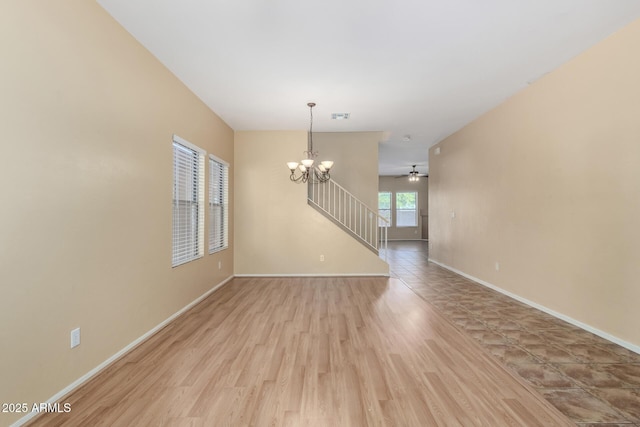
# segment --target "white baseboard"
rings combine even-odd
[[[470,275],[433,259],[429,258],[428,261],[440,266],[477,283],[494,290],[532,307],[551,315],[612,342],[628,349],[636,353],[640,354],[640,346],[630,343],[610,334],[579,321],[534,302],[498,287],[490,283]]]
[[[267,278],[270,277],[389,277],[389,274],[360,274],[356,273],[328,274],[317,274],[296,273],[292,274],[235,274],[234,277],[241,278],[247,278],[254,277],[258,278],[263,277]]]
[[[231,280],[234,276],[232,275],[227,278],[181,309],[169,317],[113,355],[96,367],[48,399],[46,403],[54,403],[58,401],[92,378],[114,362],[139,345],[163,328],[179,316],[187,311],[203,300],[215,291]],[[37,412],[31,412],[14,423],[9,427],[19,427],[41,413]]]

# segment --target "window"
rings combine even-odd
[[[209,154],[209,169],[210,173],[209,178],[209,214],[210,218],[209,231],[209,254],[228,248],[228,164],[225,162]]]
[[[379,192],[378,201],[378,211],[379,215],[385,218],[388,222],[385,223],[384,221],[380,220],[378,225],[381,227],[391,227],[391,192]]]
[[[417,192],[396,192],[396,227],[417,227],[418,224],[417,219]]]
[[[177,266],[203,256],[204,226],[204,165],[205,151],[174,135],[173,140],[173,218],[172,231],[173,235],[172,256],[172,266]]]

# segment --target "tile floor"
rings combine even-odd
[[[442,268],[428,261],[428,244],[424,241],[403,241],[388,243],[387,255],[392,277],[400,278],[419,295],[434,306],[453,323],[476,340],[507,367],[529,383],[549,401],[579,426],[607,427],[611,426],[640,427],[640,355]]]

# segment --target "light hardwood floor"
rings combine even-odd
[[[472,339],[463,334],[399,280],[383,278],[236,278],[62,401],[72,405],[69,414],[46,414],[32,421],[32,426],[163,426],[490,426],[570,426],[574,425],[534,391],[502,367]]]

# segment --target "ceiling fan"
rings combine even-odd
[[[397,176],[396,178],[400,178],[407,177],[410,182],[414,182],[419,181],[420,177],[428,177],[428,174],[420,174],[416,169],[416,165],[412,165],[412,170],[406,175]]]

